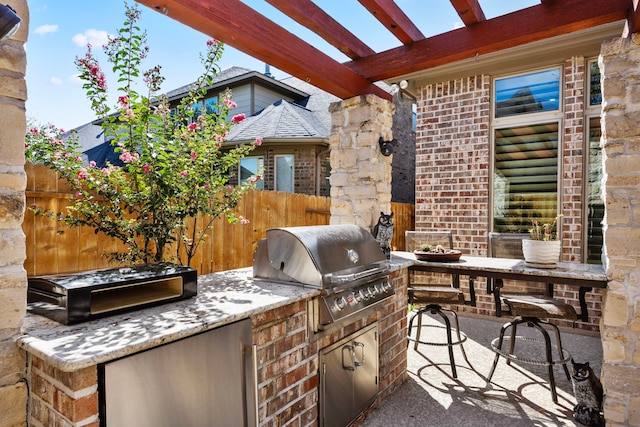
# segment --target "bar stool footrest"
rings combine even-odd
[[[496,353],[510,360],[533,365],[544,366],[566,365],[571,359],[571,355],[566,349],[562,348],[563,355],[561,360],[554,360],[550,362],[543,360],[538,360],[519,357],[513,354],[509,354],[496,346],[500,338],[495,338],[491,343],[492,350]],[[544,345],[544,341],[542,340],[529,337],[520,336],[516,336],[515,341],[525,341],[539,343]],[[503,346],[511,341],[511,337],[503,337]],[[556,353],[558,353],[556,345],[552,347],[556,349]]]
[[[450,345],[448,342],[433,342],[419,341],[416,339],[411,337],[411,331],[409,331],[408,341],[412,342],[416,342],[419,344],[429,345],[436,346],[449,346],[460,345],[467,340],[467,335],[464,333],[453,328],[451,328],[452,337],[460,336],[460,340],[452,341]],[[446,326],[440,325],[422,325],[422,328],[432,328],[447,329]],[[419,326],[415,325],[417,326],[412,326],[412,329],[415,329]]]

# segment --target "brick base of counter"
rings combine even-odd
[[[307,301],[300,301],[252,316],[253,342],[257,348],[258,372],[258,414],[261,427],[301,426],[317,426],[319,409],[319,356],[320,350],[369,325],[378,322],[379,340],[379,393],[371,406],[360,418],[353,422],[353,426],[360,424],[368,412],[387,398],[406,378],[407,356],[406,340],[407,288],[407,269],[402,269],[391,274],[396,294],[382,303],[381,309],[364,318],[316,338],[309,330],[307,323]],[[99,427],[99,422],[97,365],[71,373],[61,371],[28,354],[28,379],[30,391],[28,407],[29,425],[36,427]]]

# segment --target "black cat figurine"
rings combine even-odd
[[[587,426],[598,426],[602,425],[602,418],[601,413],[603,397],[603,386],[593,370],[589,365],[589,362],[583,363],[576,363],[572,358],[572,374],[571,378],[575,397],[577,402],[573,410],[573,416],[576,421]]]
[[[393,235],[394,228],[393,217],[393,211],[389,214],[384,214],[384,212],[381,212],[378,222],[374,227],[372,233],[376,240],[380,246],[386,258],[390,259],[391,246],[391,242]]]

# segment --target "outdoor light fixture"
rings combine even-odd
[[[15,34],[19,27],[21,20],[17,15],[15,11],[9,5],[0,5],[0,41],[4,41],[4,40],[9,38]]]
[[[379,139],[379,143],[382,155],[386,156],[390,156],[393,152],[393,147],[397,144],[397,140],[395,139],[394,139],[390,141],[385,141],[381,136]]]
[[[408,88],[409,84],[407,80],[403,80],[397,83],[393,83],[391,86],[391,93],[394,95],[401,91],[405,91]]]

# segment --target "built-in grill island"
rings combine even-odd
[[[356,225],[328,225],[271,229],[267,231],[267,237],[259,242],[254,255],[253,272],[254,278],[280,282],[293,286],[310,287],[320,289],[320,295],[309,302],[309,323],[313,332],[320,332],[359,319],[380,307],[383,301],[393,296],[395,291],[391,282],[389,264],[382,250],[370,232]],[[320,426],[333,427],[346,426],[374,400],[378,392],[378,364],[379,356],[377,323],[361,329],[320,351],[320,377],[319,416]]]
[[[31,311],[65,324],[71,324],[121,312],[189,298],[197,294],[197,272],[194,268],[167,263],[155,263],[126,268],[118,268],[88,271],[80,273],[39,276],[29,278],[27,297],[31,307]]]

